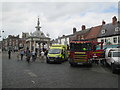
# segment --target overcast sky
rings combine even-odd
[[[59,36],[72,34],[72,28],[75,27],[77,28],[77,31],[81,30],[81,25],[86,25],[86,28],[95,27],[93,26],[101,25],[103,19],[107,23],[111,23],[113,15],[118,17],[118,2],[2,2],[0,5],[2,8],[0,11],[1,14],[2,12],[2,17],[0,17],[0,24],[2,24],[0,27],[1,29],[5,31],[3,35],[5,37],[10,34],[13,35],[21,35],[23,31],[24,32],[34,32],[35,30],[35,26],[37,25],[37,21],[38,15],[40,19],[41,31],[45,33],[49,33],[51,38],[53,39],[58,37]]]

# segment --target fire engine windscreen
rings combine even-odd
[[[82,51],[91,51],[92,49],[92,44],[90,43],[71,43],[70,46],[70,51],[79,51],[77,52]]]

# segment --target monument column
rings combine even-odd
[[[31,46],[32,43],[30,39],[30,47],[29,47],[31,51],[32,47],[31,49],[32,45]]]
[[[47,41],[47,49],[49,49],[50,43],[50,41]]]
[[[34,50],[35,52],[36,45],[36,41],[34,39]]]

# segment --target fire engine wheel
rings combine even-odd
[[[92,63],[87,65],[89,66],[87,67],[92,67]]]

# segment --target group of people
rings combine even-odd
[[[37,52],[33,50],[30,51],[28,47],[26,50],[22,49],[17,52],[17,59],[22,61],[24,56],[26,57],[26,60],[29,64],[32,59],[32,62],[35,62],[37,58],[37,56],[39,56],[39,58],[41,61],[42,62],[44,62],[44,56],[47,56],[48,50],[43,50],[45,51],[41,50],[39,52],[39,55],[38,54],[38,52]],[[11,56],[11,51],[9,49],[8,53],[8,57],[10,60]]]

